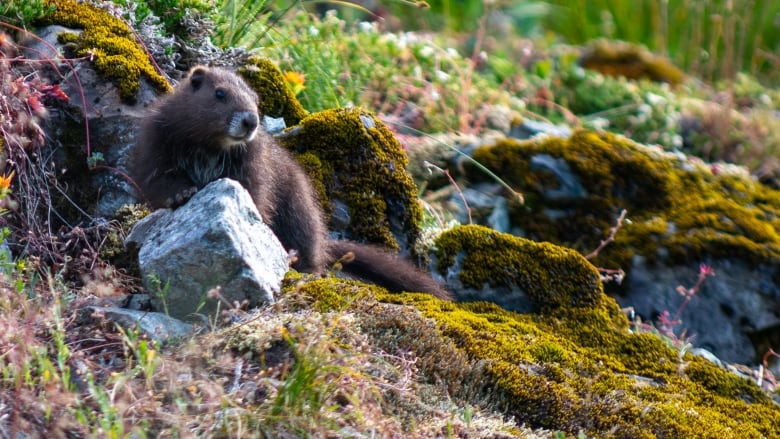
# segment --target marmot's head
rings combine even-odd
[[[188,141],[196,145],[205,145],[226,149],[244,145],[255,136],[259,125],[258,104],[258,95],[238,75],[226,69],[200,66],[193,68],[186,79],[180,83],[162,110],[166,112],[173,111],[179,114],[164,115],[165,119],[181,120],[173,130],[180,131],[182,127],[186,129],[186,133],[177,132],[188,137]]]

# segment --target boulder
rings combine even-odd
[[[88,306],[81,309],[79,313],[80,323],[97,322],[95,323],[110,322],[128,331],[136,330],[147,338],[158,342],[162,344],[176,341],[192,335],[196,328],[191,324],[183,322],[159,312],[149,312],[113,307]]]
[[[238,303],[252,306],[274,302],[274,293],[278,291],[283,277],[288,270],[288,255],[271,230],[263,223],[249,194],[239,183],[228,179],[223,179],[211,183],[193,196],[186,204],[175,210],[161,209],[140,221],[133,229],[127,239],[127,243],[139,246],[138,259],[145,286],[150,290],[153,307],[179,319],[195,313],[210,314]]]
[[[750,335],[780,324],[780,223],[776,214],[780,209],[780,192],[759,183],[742,167],[722,163],[710,164],[685,154],[664,152],[659,148],[639,144],[623,137],[603,132],[577,130],[569,137],[543,136],[524,141],[508,138],[475,148],[472,157],[525,197],[525,205],[518,204],[510,194],[496,194],[504,197],[509,220],[501,229],[534,241],[545,241],[589,254],[608,236],[623,208],[628,212],[613,241],[590,259],[596,267],[612,270],[622,269],[626,274],[623,284],[605,284],[605,290],[623,307],[633,307],[644,322],[659,323],[659,316],[667,315],[679,321],[673,328],[675,336],[685,339],[693,335],[692,344],[708,349],[725,361],[755,364],[768,352],[764,342],[751,346]],[[469,182],[464,191],[496,182],[481,170],[465,162],[465,177]],[[703,263],[717,274],[707,278],[689,301],[678,293],[678,287],[691,288]],[[478,203],[472,213],[476,224],[491,225],[498,203]]]

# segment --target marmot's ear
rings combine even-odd
[[[192,69],[190,75],[190,82],[193,90],[198,90],[203,83],[207,72],[207,67],[199,66]]]

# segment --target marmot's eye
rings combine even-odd
[[[218,100],[223,101],[224,101],[227,95],[225,91],[221,89],[217,89],[215,92],[215,96]]]

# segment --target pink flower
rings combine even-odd
[[[704,277],[709,276],[714,276],[715,274],[714,269],[708,265],[703,263],[699,265],[699,275]]]

